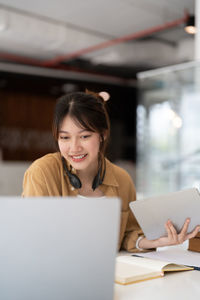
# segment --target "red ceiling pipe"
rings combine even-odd
[[[160,31],[175,27],[181,24],[186,23],[189,17],[189,15],[186,11],[183,17],[174,21],[165,23],[165,24],[154,27],[141,31],[128,35],[118,38],[107,41],[90,47],[79,50],[69,54],[56,57],[54,59],[46,60],[44,61],[30,58],[12,54],[4,53],[0,53],[0,59],[31,65],[39,66],[44,67],[55,67],[60,68],[59,64],[65,61],[79,57],[84,54],[95,51],[124,42],[129,40],[133,40],[139,38],[147,36]]]
[[[8,53],[0,52],[0,59],[2,59],[6,61],[18,62],[19,63],[30,65],[38,66],[42,66],[43,61],[41,60],[34,59],[26,57],[19,55],[12,54]]]
[[[73,52],[69,54],[59,56],[54,58],[55,59],[48,60],[43,62],[42,65],[48,67],[52,67],[64,61],[65,62],[72,59],[79,57],[84,54],[99,50],[105,48],[124,42],[140,38],[151,35],[158,32],[171,28],[175,27],[181,24],[186,23],[189,17],[189,13],[185,12],[184,17],[181,18],[170,22],[168,22],[162,25],[160,25],[144,30],[128,35],[126,35],[122,37],[103,42],[96,45]]]

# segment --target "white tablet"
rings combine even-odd
[[[149,240],[156,239],[167,234],[164,226],[168,219],[170,219],[178,232],[180,232],[183,225],[186,219],[189,218],[191,219],[188,230],[189,233],[194,229],[196,225],[200,225],[200,196],[199,191],[195,188],[192,188],[184,190],[159,196],[150,197],[143,200],[138,200],[130,203],[130,207],[145,235]]]

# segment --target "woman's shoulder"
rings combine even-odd
[[[111,184],[114,183],[118,190],[118,195],[122,200],[123,198],[123,209],[128,209],[128,203],[135,200],[136,196],[135,186],[132,178],[128,172],[126,170],[119,166],[107,160],[106,159],[106,164],[108,172],[107,174],[107,178],[111,178],[112,179],[107,179],[107,182],[111,182]]]
[[[121,182],[124,181],[128,182],[132,182],[132,179],[129,173],[123,168],[111,162],[107,159],[106,160],[106,166],[109,171],[113,172],[113,173],[115,176],[117,180],[117,181]]]
[[[61,157],[59,152],[54,152],[56,153],[50,153],[43,156],[37,159],[32,163],[28,169],[28,171],[32,171],[40,169],[44,171],[53,170],[60,167],[62,163],[61,161]]]

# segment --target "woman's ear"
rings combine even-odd
[[[107,131],[105,131],[103,135],[104,141],[107,139]]]

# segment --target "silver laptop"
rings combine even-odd
[[[120,201],[116,198],[88,198],[84,199],[76,198],[36,198],[0,197],[0,299],[5,300],[108,300],[113,299],[115,257],[117,250],[120,210]]]
[[[188,189],[163,195],[152,197],[142,200],[138,200],[130,203],[130,207],[134,214],[144,233],[147,238],[151,240],[156,239],[167,234],[164,226],[167,220],[170,219],[174,225],[177,231],[180,232],[186,218],[190,218],[191,220],[188,230],[189,233],[194,229],[196,225],[200,225],[200,196],[199,191],[195,188]]]

